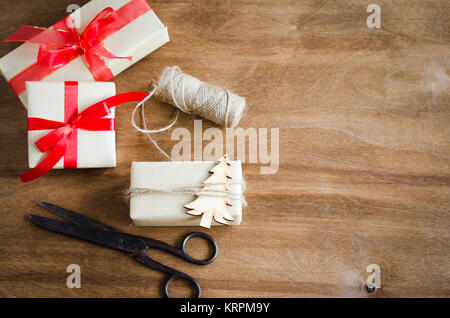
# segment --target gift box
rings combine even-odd
[[[139,101],[147,97],[148,93],[132,92],[115,95],[115,84],[111,82],[85,82],[67,81],[65,82],[26,82],[28,98],[28,145],[29,167],[33,169],[20,175],[22,181],[27,182],[37,178],[54,168],[87,168],[116,167],[114,106],[131,101]]]
[[[27,82],[26,86],[28,95],[28,118],[39,118],[59,122],[66,122],[73,117],[95,103],[115,95],[115,84],[111,82],[74,82],[72,86],[70,82]],[[59,169],[72,167],[81,168],[110,167],[116,167],[115,136],[115,130],[105,131],[90,131],[81,129],[77,129],[76,133],[72,133],[72,137],[76,149],[72,153],[72,159],[68,153],[61,159],[56,164],[53,168]],[[39,150],[36,144],[37,141],[52,131],[52,129],[31,130],[29,127],[28,134],[28,150],[29,168],[34,168],[47,155]],[[104,117],[114,119],[114,108],[111,108],[111,114]],[[69,160],[76,161],[75,164],[70,164]],[[69,100],[73,101],[71,104]]]
[[[210,176],[213,168],[218,164],[214,161],[188,161],[184,162],[133,162],[131,168],[131,184],[129,192],[130,202],[130,216],[135,226],[196,226],[201,224],[202,216],[188,214],[194,206],[190,206],[197,196],[193,192],[202,192],[201,187]],[[225,222],[231,225],[240,225],[242,218],[242,208],[245,203],[243,196],[243,182],[241,161],[230,161],[229,171],[231,179],[229,183],[230,205],[225,208],[233,220]],[[215,220],[214,218],[211,225],[221,225]],[[200,188],[199,191],[190,191],[195,188]]]
[[[48,29],[37,27],[24,26],[4,41],[26,42],[0,59],[0,71],[9,83],[12,89],[27,108],[27,102],[26,81],[107,81],[169,41],[167,28],[158,18],[146,0],[92,0],[82,7]]]

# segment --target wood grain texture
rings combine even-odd
[[[240,124],[242,128],[275,127],[280,129],[280,169],[275,175],[261,175],[259,164],[244,163],[248,205],[241,226],[213,228],[209,232],[219,241],[219,257],[213,264],[203,267],[187,264],[165,254],[151,253],[160,261],[190,274],[199,280],[205,297],[310,297],[450,296],[450,186],[450,4],[444,0],[417,0],[377,1],[382,11],[382,29],[369,29],[366,25],[366,1],[157,1],[150,3],[162,21],[168,25],[171,42],[116,77],[118,92],[144,90],[166,65],[178,65],[186,72],[206,81],[229,89],[247,98],[248,108]],[[120,193],[129,186],[130,161],[160,161],[164,159],[144,136],[134,131],[129,122],[133,104],[117,107],[117,168],[55,171],[29,184],[21,184],[17,174],[27,169],[26,112],[5,82],[1,79],[0,156],[0,297],[27,297],[158,297],[164,275],[146,268],[117,252],[38,229],[24,219],[28,212],[50,215],[32,202],[38,198],[69,208],[130,233],[149,236],[175,244],[183,234],[199,228],[131,228],[128,208]],[[1,0],[0,38],[5,38],[23,24],[47,26],[65,16],[66,7],[74,0]],[[367,265],[373,263],[381,266],[382,289],[369,296],[363,290]],[[170,117],[174,108],[153,101],[149,126],[162,126]],[[82,268],[82,289],[66,288],[66,266],[74,262]],[[175,143],[168,132],[154,136],[168,152]],[[183,113],[175,127],[193,128],[193,118]],[[4,42],[0,47],[3,56],[17,45]],[[185,288],[178,282],[175,293]],[[204,121],[204,128],[216,126]],[[197,241],[194,248],[204,246]]]

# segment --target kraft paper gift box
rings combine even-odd
[[[171,190],[200,185],[211,175],[210,170],[218,164],[214,161],[188,161],[184,162],[133,162],[131,168],[131,180],[130,191],[134,189],[155,189],[161,192],[168,192],[166,193],[147,193],[135,195],[130,195],[130,216],[135,226],[196,226],[200,224],[201,216],[194,216],[186,213],[187,209],[183,206],[193,201],[195,197],[190,193],[171,193]],[[229,169],[233,182],[230,186],[229,191],[235,194],[243,194],[243,184],[242,167],[240,161],[230,161],[231,165]],[[243,202],[238,199],[231,199],[232,206],[226,207],[233,220],[229,225],[240,225],[242,218],[242,210]],[[212,226],[220,224],[213,220]]]
[[[80,113],[90,106],[107,98],[115,95],[115,84],[111,82],[26,82],[28,97],[28,118],[30,127],[30,119],[35,118],[54,121],[64,123]],[[116,167],[115,130],[99,131],[90,131],[82,129],[77,129],[71,136],[71,150],[52,167],[58,169],[65,168],[83,168]],[[47,153],[41,152],[36,145],[36,141],[53,131],[52,129],[38,130],[32,130],[28,129],[28,147],[29,167],[33,168],[46,157]],[[114,118],[114,108],[110,108],[111,113],[103,118]]]
[[[0,59],[0,71],[23,104],[27,108],[27,95],[25,83],[29,81],[107,81],[169,41],[167,28],[158,18],[146,0],[92,0],[62,20],[56,23],[49,29],[24,26],[5,41],[15,41],[26,42]],[[94,19],[100,20],[99,31],[87,32],[86,36],[81,36]],[[58,50],[57,57],[45,50],[46,45],[39,45],[46,42],[49,49],[54,49],[54,43],[58,43],[57,48],[71,48],[67,50]],[[75,33],[73,26],[77,26],[79,20],[79,27]],[[81,38],[87,41],[77,42]]]

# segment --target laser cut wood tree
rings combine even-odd
[[[216,222],[227,225],[229,221],[233,221],[233,218],[227,210],[227,206],[232,206],[232,205],[228,197],[224,196],[229,191],[229,187],[226,183],[231,177],[229,170],[230,163],[226,154],[225,156],[218,160],[218,164],[209,171],[213,174],[203,182],[204,185],[197,196],[195,200],[185,205],[185,208],[190,209],[185,213],[196,216],[202,215],[200,226],[207,228],[210,228],[213,218]]]

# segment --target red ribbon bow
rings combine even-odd
[[[136,101],[140,101],[149,95],[147,93],[139,92],[130,92],[116,95],[105,99],[87,108],[71,120],[65,122],[61,122],[32,117],[28,118],[28,130],[40,130],[55,129],[35,142],[41,152],[50,151],[46,157],[34,168],[19,175],[23,182],[29,182],[45,174],[58,163],[58,161],[75,147],[74,141],[70,136],[78,129],[82,129],[92,131],[102,131],[115,130],[115,122],[114,118],[102,118],[111,113],[110,108],[126,102]],[[71,167],[76,167],[76,155],[75,158],[75,164]],[[65,82],[70,84],[72,82]]]
[[[114,76],[101,57],[120,59],[127,59],[131,61],[132,57],[120,57],[115,55],[110,52],[101,41],[118,28],[115,23],[118,17],[118,13],[110,7],[101,11],[87,26],[81,34],[77,31],[72,20],[68,18],[64,24],[54,28],[43,28],[32,26],[23,26],[3,42],[25,42],[41,44],[38,52],[37,63],[50,68],[56,68],[65,65],[80,55],[84,55],[86,63],[90,71],[96,80],[101,81],[107,81]]]

